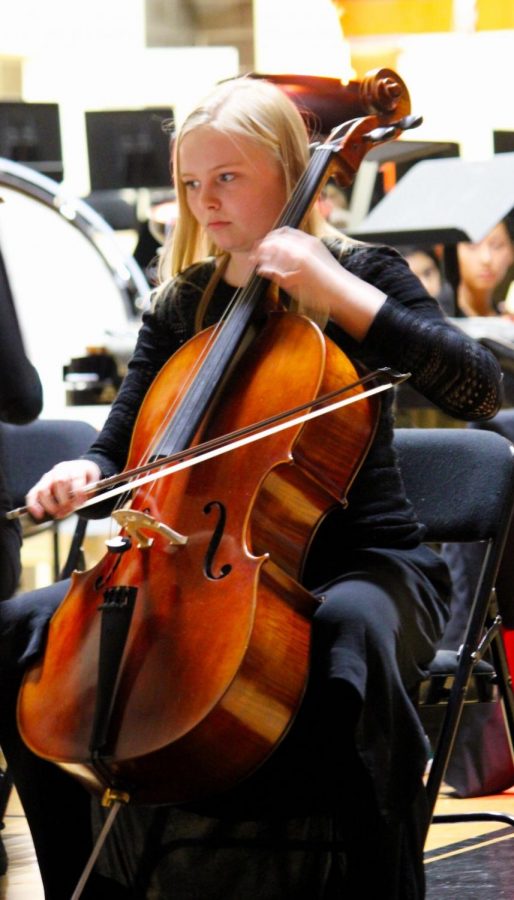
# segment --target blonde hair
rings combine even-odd
[[[197,128],[207,125],[228,134],[253,138],[260,146],[266,148],[279,162],[283,171],[287,198],[291,195],[295,185],[307,166],[309,159],[308,132],[300,112],[279,87],[263,80],[243,77],[219,84],[197,108],[192,111],[184,121],[174,142],[173,166],[179,213],[177,223],[161,255],[159,273],[161,282],[165,282],[194,263],[209,256],[221,257],[220,248],[207,237],[189,210],[184,188],[180,176],[179,154],[182,138]],[[335,234],[333,230],[314,207],[302,227],[309,233],[320,236]]]

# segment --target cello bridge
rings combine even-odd
[[[119,525],[127,531],[131,539],[135,540],[138,549],[145,549],[151,547],[153,542],[153,538],[144,533],[143,530],[153,532],[162,536],[168,540],[170,545],[186,545],[188,538],[167,525],[159,521],[147,513],[141,511],[129,509],[120,509],[113,512],[112,516]]]

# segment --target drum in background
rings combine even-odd
[[[22,165],[0,158],[0,196],[4,202],[0,204],[0,245],[27,355],[38,370],[44,389],[43,418],[60,418],[68,416],[63,368],[71,358],[83,356],[89,347],[103,348],[128,358],[134,345],[142,311],[148,302],[149,286],[144,274],[133,258],[124,253],[115,233],[99,215],[82,201],[66,195],[59,184]],[[106,408],[92,417],[96,426],[105,417]]]

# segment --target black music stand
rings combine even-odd
[[[359,239],[389,244],[438,243],[452,244],[464,240],[479,241],[514,207],[514,153],[503,153],[481,161],[470,161],[454,158],[423,160],[415,164],[369,213],[361,223],[351,229],[351,235]]]
[[[349,229],[350,235],[358,239],[378,243],[429,246],[444,244],[444,275],[455,290],[459,279],[455,248],[456,242],[469,240],[478,243],[514,206],[514,153],[502,153],[480,161],[471,161],[454,158],[423,160],[412,166],[408,171],[359,224]]]

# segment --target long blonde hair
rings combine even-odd
[[[161,255],[159,269],[160,282],[165,282],[194,263],[209,256],[221,257],[221,249],[207,237],[189,210],[184,187],[180,176],[179,153],[182,139],[196,128],[207,125],[228,134],[239,135],[252,138],[271,153],[279,162],[283,170],[287,197],[291,195],[293,189],[309,162],[309,146],[307,129],[301,114],[280,88],[264,80],[243,77],[219,84],[185,119],[174,142],[173,157],[173,169],[179,213],[175,228]],[[306,232],[320,236],[334,234],[334,229],[328,225],[315,207],[309,214],[303,227]]]

